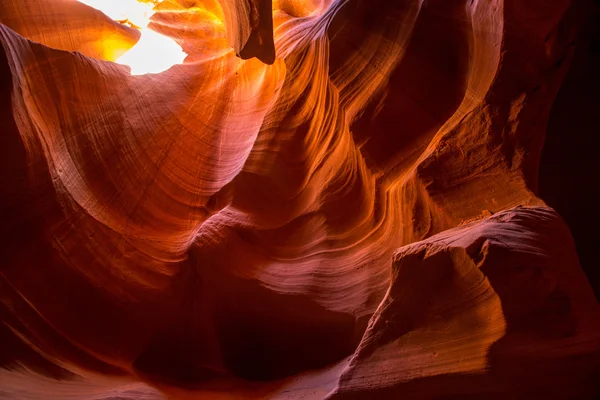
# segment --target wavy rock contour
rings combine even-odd
[[[567,226],[536,194],[538,166],[552,102],[568,69],[584,6],[579,1],[455,0],[322,0],[167,0],[157,3],[149,28],[175,40],[188,55],[185,62],[159,74],[132,76],[128,67],[112,63],[138,41],[140,32],[74,0],[7,0],[0,5],[0,83],[2,222],[0,232],[4,261],[0,269],[0,364],[0,393],[10,398],[234,398],[437,398],[454,395],[463,398],[593,398],[600,390],[595,382],[600,354],[599,306],[581,270]]]

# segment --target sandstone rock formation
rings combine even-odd
[[[392,282],[384,299],[371,319],[369,326],[347,369],[342,374],[335,398],[365,398],[369,395],[379,398],[550,398],[585,398],[591,388],[597,387],[597,373],[600,369],[600,322],[595,297],[578,264],[573,242],[564,224],[550,208],[537,207],[506,210],[484,220],[443,232],[430,238],[401,248],[394,257]]]
[[[570,233],[561,218],[537,196],[538,168],[552,102],[568,69],[586,5],[582,1],[462,0],[167,0],[157,3],[150,28],[175,40],[188,55],[185,62],[158,74],[132,76],[127,66],[112,63],[138,41],[140,32],[74,0],[5,0],[0,6],[1,216],[0,241],[4,256],[0,274],[0,396],[17,399],[304,398],[593,398],[600,393],[600,307],[581,269]]]

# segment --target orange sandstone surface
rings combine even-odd
[[[0,247],[0,399],[401,399],[594,399],[600,395],[600,307],[581,265],[568,225],[539,196],[540,161],[554,100],[569,70],[589,3],[575,0],[152,0],[146,27],[131,16],[116,21],[90,0],[1,0],[0,5]],[[146,40],[160,35],[186,57],[157,72],[135,72],[155,60],[168,61],[163,48]],[[129,56],[146,41],[145,53],[137,61]]]

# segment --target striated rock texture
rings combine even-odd
[[[383,398],[591,398],[600,395],[600,307],[581,269],[570,233],[561,218],[537,196],[538,167],[552,104],[569,67],[586,8],[585,1],[491,0],[166,0],[159,3],[149,27],[176,40],[189,57],[163,73],[131,76],[127,66],[111,63],[138,41],[139,33],[74,0],[3,0],[0,6],[0,188],[0,237],[3,259],[0,271],[0,396],[12,399]]]
[[[549,207],[517,208],[499,213],[484,220],[446,231],[425,240],[402,247],[395,255],[392,270],[392,282],[384,299],[375,313],[359,346],[341,378],[333,398],[443,398],[447,396],[451,398],[584,398],[599,388],[597,380],[600,369],[600,310],[585,276],[579,267],[574,245],[565,224]]]

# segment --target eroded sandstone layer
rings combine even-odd
[[[567,225],[537,195],[538,167],[551,106],[570,64],[586,4],[577,0],[492,0],[165,0],[156,5],[149,28],[175,40],[188,57],[162,73],[132,76],[129,67],[112,62],[140,41],[140,31],[74,0],[3,0],[0,4],[1,229],[0,306],[0,396],[17,399],[378,398],[592,398],[600,394],[600,307],[581,269]]]

